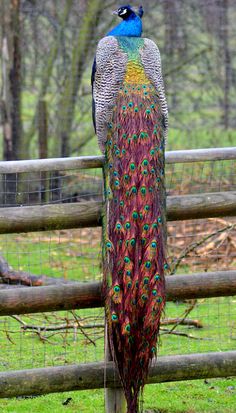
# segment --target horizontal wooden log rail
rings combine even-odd
[[[80,390],[104,388],[104,379],[106,376],[106,387],[111,388],[117,388],[120,384],[118,375],[112,362],[98,362],[86,364],[26,370],[7,372],[0,373],[0,397],[3,398],[38,395],[61,392]],[[174,381],[190,380],[212,378],[227,377],[236,375],[236,351],[230,351],[228,352],[208,353],[174,356],[163,356],[158,358],[151,366],[148,379],[149,384]]]
[[[0,233],[12,233],[29,232],[51,230],[68,229],[75,228],[94,227],[101,226],[101,220],[102,202],[77,202],[79,203],[57,204],[37,206],[14,207],[0,208]]]
[[[0,208],[0,233],[14,233],[76,228],[92,227],[101,226],[102,202],[82,202],[67,204],[63,204],[36,206],[14,207]],[[171,196],[167,197],[167,219],[171,221],[195,219],[224,216],[236,216],[236,192],[226,192],[177,196]]]
[[[13,173],[32,172],[53,171],[57,171],[79,169],[101,168],[104,163],[104,156],[88,156],[86,157],[60,158],[47,159],[27,160],[18,161],[0,162],[0,173]],[[203,149],[183,150],[166,152],[166,164],[197,162],[207,161],[230,160],[236,159],[236,147],[228,147],[224,148],[215,148]]]
[[[93,283],[75,283],[52,286],[36,287],[29,287],[18,289],[12,289],[0,291],[0,316],[33,313],[57,311],[77,309],[101,307],[104,305],[101,290],[101,282],[95,282]],[[236,271],[223,271],[214,273],[199,273],[191,275],[184,275],[166,276],[167,301],[171,301],[175,300],[236,295]]]

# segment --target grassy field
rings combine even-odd
[[[146,412],[177,413],[234,413],[236,401],[236,379],[215,379],[152,385],[146,387],[144,394],[144,408]],[[18,344],[19,334],[11,334],[12,344],[1,334],[1,343],[5,343],[1,350],[1,360],[8,360],[10,355],[9,369],[37,367],[45,365],[61,365],[67,363],[99,360],[103,358],[103,339],[96,340],[96,347],[79,334],[75,342],[73,335],[69,333],[65,338],[65,333],[51,338],[49,333],[43,334],[44,338],[48,337],[51,342],[42,341],[36,334],[26,333]],[[160,354],[174,354],[189,353],[199,351],[213,351],[232,350],[236,346],[231,335],[235,324],[236,317],[233,300],[227,298],[218,300],[201,300],[191,314],[191,318],[200,320],[204,328],[197,329],[181,326],[175,331],[185,333],[193,338],[169,335],[163,335]],[[82,412],[91,413],[104,412],[104,394],[102,390],[93,391],[73,392],[61,394],[56,394],[33,398],[21,398],[9,400],[0,400],[0,407],[2,412],[20,413],[37,412],[47,413],[52,411],[63,412]],[[170,317],[181,315],[186,308],[186,303],[172,303],[167,306],[166,316]],[[87,311],[82,313],[78,311],[81,317],[101,315],[101,312],[93,313]],[[17,323],[11,320],[11,329],[17,329]],[[43,322],[43,317],[39,316],[34,322]],[[31,320],[26,317],[22,317],[26,323]],[[24,347],[20,352],[19,346]],[[91,340],[95,335],[91,334]],[[231,314],[228,313],[231,307]]]
[[[236,385],[235,380],[229,379],[215,380],[205,381],[198,381],[174,383],[154,385],[147,386],[144,393],[144,411],[147,413],[235,413],[236,398],[235,389]],[[2,400],[0,404],[1,411],[5,413],[49,413],[53,412],[64,413],[104,413],[104,405],[103,398],[104,394],[103,390],[90,391],[63,393],[28,399]]]

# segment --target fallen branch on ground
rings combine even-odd
[[[71,283],[74,281],[68,281],[63,278],[49,277],[45,275],[38,276],[27,272],[14,270],[2,256],[0,256],[0,284],[18,286],[43,286],[59,284],[66,283]],[[1,285],[0,288],[1,290]]]

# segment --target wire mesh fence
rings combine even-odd
[[[4,317],[0,319],[0,370],[9,370],[60,365],[67,363],[96,361],[104,359],[104,309],[78,310]],[[0,235],[0,288],[20,288],[27,285],[47,285],[72,281],[81,281],[85,282],[102,279],[101,259],[101,228],[76,229],[38,232],[23,234],[10,234]],[[217,298],[168,302],[161,326],[161,339],[160,354],[180,354],[213,351],[231,350],[235,348],[236,330],[236,309],[234,296]],[[236,220],[232,217],[168,222],[168,249],[170,269],[178,274],[187,274],[236,269]],[[80,170],[49,172],[1,175],[1,207],[44,205],[52,203],[89,202],[102,199],[102,172],[99,168],[92,170]],[[236,186],[235,161],[222,161],[167,165],[166,169],[167,195],[179,195],[234,190]],[[14,189],[8,193],[8,184]]]

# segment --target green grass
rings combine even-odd
[[[49,333],[44,335],[50,339],[52,344],[40,341],[39,337],[31,332],[19,333],[19,326],[16,320],[6,318],[10,332],[7,341],[5,332],[0,332],[1,353],[0,358],[1,369],[5,370],[60,365],[76,362],[80,363],[103,359],[103,352],[104,344],[102,339],[96,341],[96,348],[91,344],[85,343],[85,338],[81,335],[77,336],[77,341],[74,341],[73,332],[63,333],[54,337],[49,337]],[[147,412],[176,413],[234,413],[236,400],[236,379],[211,379],[206,382],[202,380],[196,381],[170,383],[146,386],[144,393],[144,408]],[[196,339],[170,335],[163,335],[159,355],[170,354],[184,354],[193,352],[224,351],[235,349],[235,342],[231,334],[234,330],[236,311],[233,299],[229,298],[200,299],[191,314],[191,318],[200,320],[203,325],[203,329],[191,329],[185,326],[179,326],[177,330],[198,338]],[[4,399],[0,401],[0,408],[3,413],[47,412],[82,412],[91,413],[104,412],[104,394],[103,390],[90,391],[70,392],[62,394],[54,394],[41,397],[31,398]],[[41,260],[44,256],[44,267],[46,272],[48,255],[48,246],[45,246],[45,242],[40,244],[28,243],[26,235],[25,242],[20,242],[16,250],[21,257],[20,264],[23,270],[28,263],[27,258],[28,253],[32,253],[32,261],[38,257],[38,251],[41,250]],[[166,317],[181,317],[189,303],[178,302],[180,303],[168,303],[166,310]],[[55,314],[48,315],[46,320],[43,315],[34,315],[33,322],[37,324],[54,324],[58,316],[67,318],[72,315],[68,312],[63,312]],[[78,316],[102,316],[102,310],[91,310],[76,311]],[[53,256],[56,263],[67,262],[60,250],[57,254]],[[50,251],[56,253],[58,245],[52,241]],[[20,317],[26,322],[32,323],[31,315]],[[15,244],[12,239],[7,243],[12,252]],[[16,256],[11,255],[11,264],[17,266]],[[84,278],[84,273],[78,271],[77,276],[80,280]],[[86,254],[93,252],[85,247],[83,253]],[[72,244],[70,248],[73,260],[74,249]],[[67,405],[62,404],[70,398],[72,398]],[[67,258],[67,246],[64,252]]]
[[[84,280],[99,279],[100,275],[99,261],[100,237],[98,232],[85,243],[88,234],[74,231],[70,240],[68,232],[62,233],[59,240],[58,233],[51,233],[49,239],[47,233],[35,235],[22,235],[17,237],[10,235],[2,237],[3,251],[8,251],[7,259],[13,267],[39,274],[42,272],[51,276],[66,276],[71,279]],[[50,332],[42,333],[43,339],[31,331],[21,332],[19,322],[9,317],[1,319],[0,330],[0,370],[7,370],[20,369],[97,361],[103,359],[104,347],[103,339],[97,340],[90,330],[87,332],[96,345],[90,344],[82,334],[77,334],[75,339],[73,330],[64,331],[52,336]],[[187,354],[199,352],[231,350],[235,348],[235,327],[236,311],[234,298],[199,299],[189,318],[201,320],[203,328],[199,329],[180,326],[175,330],[191,336],[191,338],[171,335],[162,335],[159,355]],[[147,412],[176,413],[235,413],[236,379],[210,380],[207,384],[202,380],[196,381],[162,384],[146,386],[144,394],[144,407]],[[104,412],[104,392],[101,390],[93,391],[73,392],[26,399],[22,398],[7,400],[0,400],[0,410],[4,413],[43,412],[82,412],[91,413]],[[73,318],[71,312],[59,312],[61,313],[35,315],[21,316],[22,321],[30,324],[43,325],[59,324]],[[179,302],[166,304],[166,317],[181,317],[190,303]],[[102,322],[96,318],[103,316],[103,310],[90,309],[75,312],[81,318],[90,317],[97,322]],[[72,400],[66,405],[62,405],[70,396]],[[63,241],[68,238],[68,242]]]
[[[144,393],[144,411],[152,413],[235,413],[236,397],[236,380],[230,379],[212,379],[206,382],[202,380],[194,381],[153,385],[146,386]],[[40,397],[26,399],[0,400],[1,413],[49,413],[53,412],[62,413],[104,413],[104,390],[89,390],[91,391],[71,392],[58,394],[54,394]],[[67,405],[63,405],[70,397],[71,399]]]

